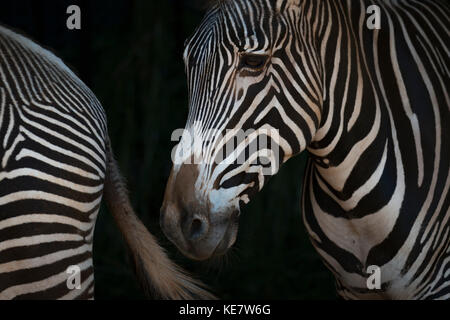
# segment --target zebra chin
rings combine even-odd
[[[209,199],[199,199],[195,187],[198,176],[198,169],[196,165],[183,165],[175,174],[173,169],[166,188],[164,200],[160,214],[160,225],[166,237],[186,256],[191,259],[201,261],[223,255],[232,247],[236,240],[238,228],[238,222],[240,213],[238,208],[233,206],[217,209],[210,203]]]

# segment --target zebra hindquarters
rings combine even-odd
[[[93,94],[71,70],[56,56],[30,40],[12,31],[0,26],[0,299],[69,299],[93,297],[93,281],[92,244],[93,231],[102,196],[106,168],[105,163],[106,117],[103,109]]]
[[[52,152],[43,152],[48,158],[38,156],[33,151],[33,141],[23,140],[17,155],[13,161],[9,161],[7,166],[0,171],[0,299],[82,299],[93,298],[94,284],[92,253],[92,244],[94,227],[101,200],[104,177],[79,169],[75,170],[77,163],[71,163],[70,158],[60,158],[58,164],[52,162]],[[1,154],[0,158],[4,158],[5,154]]]

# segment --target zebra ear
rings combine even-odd
[[[276,3],[276,8],[278,12],[281,12],[290,7],[294,7],[292,6],[299,7],[300,5],[300,0],[277,0]]]

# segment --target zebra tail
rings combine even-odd
[[[165,251],[158,243],[154,236],[150,233],[136,215],[131,206],[125,182],[121,175],[117,164],[114,158],[109,140],[107,141],[107,165],[104,192],[104,198],[107,204],[109,210],[112,214],[127,244],[136,274],[141,284],[147,295],[155,295],[163,299],[172,299],[176,300],[189,299],[216,299],[216,297],[207,291],[205,285],[199,281],[191,277],[187,272],[170,260]]]

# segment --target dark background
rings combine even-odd
[[[224,299],[336,299],[333,276],[324,266],[311,245],[302,222],[300,204],[301,185],[307,154],[290,160],[257,197],[242,212],[237,243],[224,259],[204,263],[192,262],[183,257],[159,230],[159,211],[171,165],[170,153],[176,143],[170,141],[172,130],[184,127],[188,112],[186,83],[182,58],[184,41],[200,22],[207,6],[199,0],[115,0],[58,0],[52,1],[24,0],[0,1],[0,23],[18,30],[44,46],[50,48],[69,65],[94,92],[106,110],[110,137],[123,174],[127,178],[132,202],[139,216],[151,232],[155,234],[174,260],[212,287],[215,293]],[[95,293],[96,299],[139,299],[144,297],[133,275],[121,236],[107,210],[102,206],[95,232],[94,255],[96,288]],[[79,5],[82,13],[81,31],[66,29],[66,8],[73,3]]]

